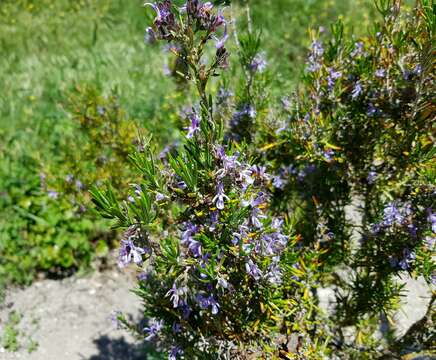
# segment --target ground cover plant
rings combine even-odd
[[[138,267],[138,287],[134,290],[143,302],[148,325],[139,327],[115,313],[115,320],[141,337],[168,351],[168,358],[233,359],[269,358],[306,359],[374,359],[386,356],[398,357],[405,351],[431,349],[434,334],[424,326],[409,337],[421,340],[410,344],[386,334],[376,334],[382,316],[388,316],[398,303],[402,288],[401,275],[423,276],[428,283],[434,282],[434,177],[433,116],[434,76],[433,44],[435,24],[434,9],[430,1],[420,1],[410,8],[401,8],[399,1],[381,0],[374,2],[380,16],[368,35],[355,38],[347,34],[341,21],[333,24],[330,33],[321,28],[311,33],[312,41],[301,85],[294,93],[283,97],[280,105],[274,105],[265,90],[269,85],[267,63],[261,47],[261,34],[253,28],[249,16],[247,29],[240,31],[229,19],[232,13],[208,3],[191,0],[182,6],[167,0],[145,4],[155,17],[146,32],[150,39],[168,43],[176,58],[178,76],[196,89],[198,101],[184,111],[185,137],[159,154],[151,137],[140,136],[138,149],[130,155],[131,163],[143,176],[125,199],[118,199],[112,188],[92,190],[93,200],[103,217],[115,220],[113,226],[126,229],[120,243],[119,266],[124,267],[132,263]],[[241,76],[237,80],[235,97],[226,86],[214,95],[210,90],[211,79],[220,76],[230,66],[228,41],[234,35]],[[319,308],[318,289],[332,288],[336,296],[336,308],[329,313]]]

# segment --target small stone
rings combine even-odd
[[[422,277],[415,279],[408,276],[396,280],[401,283],[405,283],[404,292],[404,297],[401,298],[399,310],[393,314],[395,337],[400,339],[407,332],[410,327],[425,316],[428,307],[431,300],[432,293],[430,288]]]

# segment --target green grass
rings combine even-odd
[[[303,71],[306,58],[307,50],[311,42],[309,29],[317,30],[322,27],[328,32],[331,24],[339,18],[357,35],[365,33],[370,23],[370,18],[377,15],[371,0],[275,0],[271,1],[253,0],[248,1],[253,29],[262,31],[262,48],[266,52],[270,67],[273,74],[272,93],[278,96],[288,95],[297,85]],[[240,22],[245,24],[247,16],[245,10],[240,13]]]
[[[1,4],[0,39],[1,50],[0,65],[3,70],[0,75],[0,83],[4,89],[0,102],[2,128],[12,132],[21,131],[29,127],[33,129],[45,121],[44,127],[55,125],[66,118],[61,105],[65,94],[76,83],[91,83],[105,91],[117,87],[121,95],[123,104],[139,118],[144,119],[143,123],[147,128],[166,131],[164,124],[160,121],[155,121],[162,100],[172,87],[171,81],[162,76],[162,64],[159,49],[146,46],[143,41],[143,33],[146,23],[141,1],[109,1],[105,0],[72,2],[63,0],[53,1],[41,0],[33,7],[11,3]]]
[[[19,332],[17,328],[21,320],[21,315],[16,312],[10,312],[8,320],[4,327],[1,339],[1,343],[4,348],[11,352],[19,351],[20,345],[18,340]]]
[[[58,266],[76,270],[83,263],[88,265],[94,248],[87,246],[87,237],[96,232],[92,217],[75,218],[67,203],[50,201],[40,187],[40,172],[44,169],[59,169],[59,174],[65,170],[63,149],[67,138],[80,138],[66,104],[74,87],[90,84],[104,95],[116,88],[121,107],[126,111],[128,118],[135,119],[140,126],[151,132],[160,144],[164,144],[175,136],[178,123],[177,113],[179,105],[189,103],[189,91],[179,91],[171,79],[163,74],[163,66],[169,56],[158,46],[145,45],[143,40],[144,30],[150,21],[152,13],[143,9],[141,0],[83,0],[79,1],[57,0],[2,0],[0,5],[0,84],[2,91],[0,98],[0,230],[0,282],[30,283],[38,271],[51,271]],[[364,32],[374,12],[369,0],[253,0],[249,2],[253,27],[262,31],[262,46],[266,53],[272,74],[271,93],[277,97],[289,94],[298,82],[304,62],[307,47],[310,43],[308,28],[323,26],[327,28],[340,15],[359,33]],[[246,27],[247,19],[244,1],[234,2],[233,8],[240,32]],[[238,70],[230,70],[226,77],[238,76]],[[232,62],[236,67],[237,61],[234,53]]]

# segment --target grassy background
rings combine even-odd
[[[78,217],[69,207],[69,202],[52,200],[41,188],[40,174],[47,168],[55,174],[68,172],[65,162],[65,139],[76,139],[78,144],[88,141],[78,130],[67,104],[75,87],[90,85],[100,94],[106,95],[115,89],[127,117],[152,133],[160,144],[165,144],[175,136],[178,122],[178,107],[188,102],[189,91],[182,92],[163,71],[169,57],[159,45],[146,45],[143,40],[145,27],[152,14],[144,9],[140,0],[1,0],[0,6],[0,112],[0,280],[6,282],[29,283],[38,273],[51,272],[63,276],[89,264],[99,247],[89,245],[88,239],[98,227],[107,225],[95,222],[92,212]],[[376,14],[370,0],[248,0],[254,29],[262,30],[263,47],[272,73],[271,93],[276,97],[289,94],[298,82],[310,40],[308,33],[309,27],[328,29],[330,24],[341,16],[356,34],[366,31],[370,18]],[[234,1],[233,13],[241,30],[247,25],[246,1]],[[79,146],[69,150],[81,151]]]

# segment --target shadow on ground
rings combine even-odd
[[[123,336],[116,339],[110,338],[107,336],[103,336],[93,341],[98,350],[98,354],[91,356],[88,360],[121,360],[119,359],[128,360],[159,360],[163,358],[157,351],[150,347],[142,344],[138,345],[133,345],[127,341]]]

